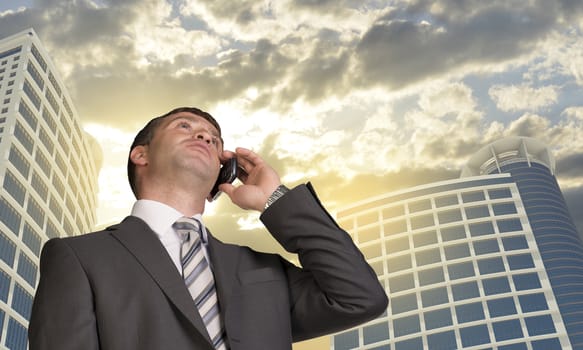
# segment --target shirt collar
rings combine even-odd
[[[131,215],[142,219],[159,236],[171,229],[174,222],[181,217],[186,216],[177,210],[163,203],[151,200],[141,199],[135,202],[131,211]],[[202,218],[202,214],[197,214],[191,217],[199,221],[202,226],[202,233],[201,238],[203,243],[207,245],[208,239],[208,234]]]

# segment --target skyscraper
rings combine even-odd
[[[363,326],[334,335],[332,341],[332,349],[389,349],[393,350],[422,349],[482,349],[486,348],[542,350],[583,349],[583,246],[570,217],[554,174],[554,160],[547,147],[534,139],[517,137],[500,140],[484,147],[471,158],[459,179],[429,184],[369,199],[338,211],[337,218],[340,224],[349,231],[377,273],[390,298],[389,308],[383,316]]]
[[[98,166],[95,155],[93,140],[80,128],[78,116],[65,87],[56,69],[34,31],[30,29],[0,40],[0,209],[0,347],[4,346],[10,349],[26,349],[28,320],[38,276],[38,266],[41,247],[48,238],[85,233],[94,228],[95,218]]]

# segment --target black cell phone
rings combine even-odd
[[[238,169],[238,165],[237,161],[235,157],[229,159],[224,163],[222,165],[217,180],[210,193],[211,197],[213,201],[217,199],[221,193],[218,187],[221,184],[228,183],[232,183],[237,177]]]

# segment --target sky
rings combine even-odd
[[[0,37],[33,27],[43,42],[68,89],[84,127],[101,145],[103,161],[99,179],[98,222],[103,225],[119,221],[128,213],[134,200],[127,184],[125,170],[128,149],[137,130],[151,118],[179,106],[196,106],[213,114],[221,124],[227,150],[242,146],[257,151],[275,168],[290,187],[310,180],[329,211],[373,196],[418,185],[456,178],[471,155],[487,144],[507,136],[532,136],[548,146],[556,158],[556,175],[580,233],[583,229],[583,66],[583,2],[576,0],[431,0],[374,1],[368,0],[115,0],[5,0],[0,3]],[[285,254],[262,228],[257,213],[241,211],[224,196],[206,207],[206,224],[223,240]]]

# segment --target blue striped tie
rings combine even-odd
[[[206,327],[215,349],[220,350],[224,350],[228,349],[224,327],[219,311],[219,307],[213,275],[203,251],[201,236],[201,223],[197,220],[192,218],[182,217],[175,222],[173,227],[180,236],[182,240],[181,253],[181,260],[184,280],[187,287],[196,304],[200,315]]]

